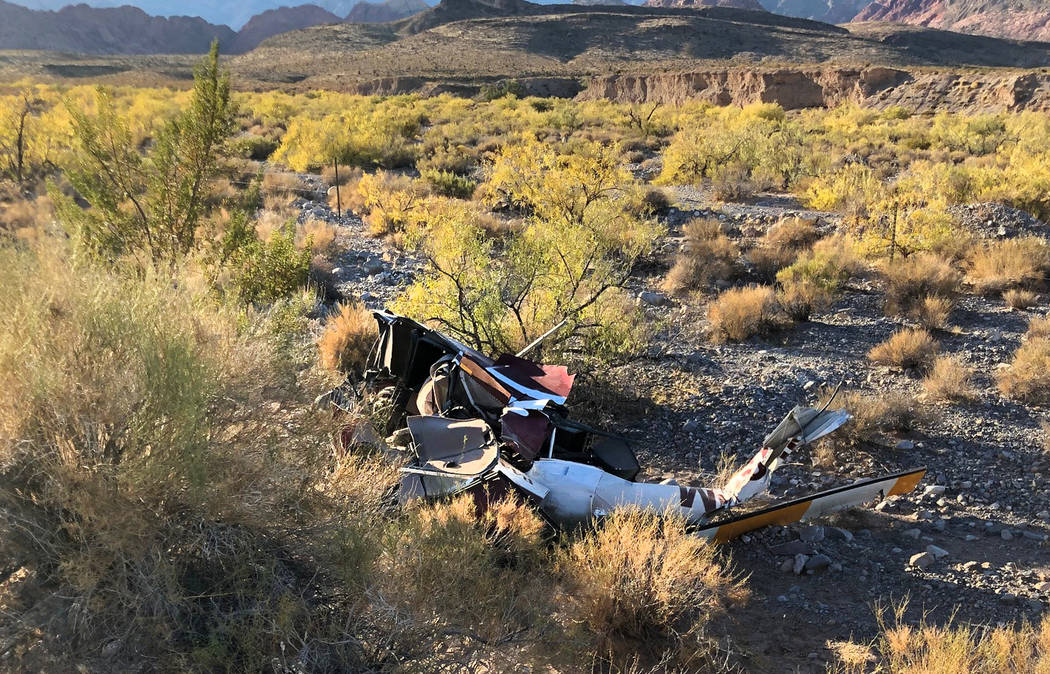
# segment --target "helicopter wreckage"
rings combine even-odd
[[[732,509],[767,491],[773,473],[800,448],[834,432],[852,418],[846,410],[795,407],[765,439],[760,450],[723,485],[703,488],[677,485],[674,481],[651,483],[635,481],[642,469],[628,440],[569,419],[565,404],[575,380],[565,367],[534,363],[523,357],[539,340],[519,355],[504,355],[495,360],[452,338],[405,317],[379,310],[373,312],[380,331],[363,373],[318,400],[352,415],[363,397],[380,409],[386,435],[409,434],[407,465],[401,468],[400,503],[469,493],[480,506],[513,493],[532,504],[554,526],[570,528],[605,516],[617,507],[631,506],[681,514],[700,536],[720,543],[764,526],[790,524],[913,490],[925,474],[925,467],[862,481],[733,516]]]

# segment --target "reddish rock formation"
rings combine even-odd
[[[952,31],[1025,40],[1050,41],[1050,3],[1042,0],[929,0],[875,0],[854,18],[853,22],[877,21],[905,23]]]

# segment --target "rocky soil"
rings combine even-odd
[[[927,466],[927,476],[914,493],[806,525],[764,529],[724,546],[739,571],[748,575],[753,598],[732,627],[737,651],[749,668],[766,671],[824,671],[830,657],[829,642],[851,638],[867,642],[877,635],[876,607],[910,599],[908,617],[995,624],[1039,617],[1050,602],[1050,493],[1043,489],[1050,462],[1041,444],[1044,410],[1003,399],[993,377],[1019,345],[1030,318],[1047,310],[1046,302],[1029,312],[1010,311],[1001,300],[965,295],[951,318],[952,328],[937,335],[943,353],[956,354],[975,369],[979,399],[964,405],[923,404],[927,418],[914,433],[884,437],[877,445],[838,454],[832,463],[816,468],[805,452],[775,476],[771,498],[793,497],[908,468]],[[730,235],[745,243],[785,215],[815,216],[827,231],[836,228],[835,215],[803,211],[785,195],[763,195],[746,204],[713,204],[702,190],[679,188],[667,221],[670,232],[659,257],[632,279],[631,289],[646,313],[662,328],[648,350],[637,359],[602,372],[584,373],[576,387],[576,416],[626,434],[635,444],[648,480],[675,476],[682,484],[707,485],[724,453],[744,460],[759,447],[762,439],[796,403],[813,404],[820,390],[843,381],[845,389],[874,394],[921,391],[917,376],[868,364],[864,354],[903,323],[882,312],[880,282],[874,277],[853,282],[831,310],[769,339],[720,346],[708,342],[702,300],[669,298],[657,289],[684,222],[699,215],[722,218]],[[420,272],[422,262],[368,236],[361,220],[350,214],[339,219],[320,199],[299,201],[302,217],[319,217],[339,225],[344,250],[334,262],[339,291],[377,307],[386,304]],[[992,237],[1050,233],[1045,224],[1001,206],[976,205],[959,211],[980,235]]]

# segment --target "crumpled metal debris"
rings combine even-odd
[[[364,394],[384,411],[387,435],[409,428],[412,458],[404,472],[399,499],[434,498],[470,492],[480,505],[513,491],[532,503],[555,525],[570,528],[604,516],[617,507],[632,506],[677,513],[697,527],[698,534],[721,542],[762,526],[790,523],[913,489],[925,472],[925,468],[838,488],[736,517],[722,518],[729,510],[767,491],[772,474],[800,448],[834,432],[851,419],[847,411],[796,406],[765,439],[761,449],[723,485],[703,488],[635,481],[641,467],[628,440],[570,419],[564,406],[575,380],[565,367],[535,363],[515,355],[504,355],[495,360],[413,320],[383,311],[374,312],[380,331],[361,382],[349,383],[325,396],[327,401],[351,412],[351,401]]]

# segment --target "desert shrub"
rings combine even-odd
[[[1050,315],[1046,316],[1032,318],[1029,323],[1026,335],[1026,339],[1050,338]]]
[[[231,284],[237,297],[246,304],[271,303],[291,295],[307,283],[309,276],[311,253],[310,249],[300,249],[295,243],[295,231],[289,228],[284,228],[273,233],[268,241],[250,238],[230,254],[227,266],[232,276]]]
[[[711,339],[716,342],[741,341],[753,336],[769,334],[783,324],[774,288],[766,286],[750,286],[727,290],[714,299],[708,308],[707,316],[711,326]]]
[[[868,359],[874,363],[904,369],[920,368],[925,369],[931,365],[939,347],[929,332],[924,329],[905,328],[896,332],[888,339],[872,348],[868,354]]]
[[[833,404],[846,410],[852,415],[851,421],[826,440],[832,454],[844,449],[854,449],[879,442],[884,434],[909,432],[919,427],[927,418],[927,412],[912,394],[899,392],[867,393],[856,391],[847,391],[840,393]],[[825,392],[821,405],[825,402],[829,393]]]
[[[940,296],[927,296],[911,309],[909,315],[918,322],[920,326],[928,330],[942,330],[946,328],[951,313],[954,307],[954,301]]]
[[[340,557],[369,535],[369,528],[344,528],[341,511],[320,506],[321,492],[312,488],[326,472],[328,422],[324,415],[274,413],[272,405],[309,408],[313,385],[291,386],[278,369],[268,335],[244,325],[240,311],[219,305],[193,275],[117,274],[79,262],[60,241],[34,251],[1,249],[0,380],[9,393],[0,404],[0,528],[5,554],[12,554],[57,598],[44,630],[3,618],[67,668],[98,655],[100,644],[116,647],[105,667],[125,671],[148,659],[152,667],[181,671],[227,667],[257,671],[278,663],[360,669],[365,658],[357,642],[339,628],[354,621],[353,601],[318,602],[317,564],[328,556]],[[280,643],[299,643],[294,654],[281,651]],[[368,564],[346,577],[361,580]],[[309,543],[292,532],[314,531]]]
[[[800,252],[808,248],[820,238],[815,221],[801,218],[783,218],[766,232],[756,247],[747,254],[749,261],[754,264],[758,273],[771,281],[775,279],[777,272],[793,263],[797,258]]]
[[[380,236],[402,232],[414,222],[418,211],[422,207],[426,193],[425,187],[410,178],[385,171],[379,171],[373,174],[364,174],[357,183],[356,192],[361,208],[361,212],[372,236]]]
[[[428,182],[432,190],[437,194],[454,198],[466,199],[472,196],[477,185],[472,179],[461,176],[449,171],[431,170],[425,170],[421,172],[421,177]]]
[[[666,213],[672,207],[672,201],[670,196],[665,189],[651,187],[645,190],[642,201],[646,210],[651,213],[661,215]]]
[[[308,248],[315,254],[328,254],[334,246],[338,231],[338,227],[319,219],[311,219],[296,226],[296,245],[302,248]]]
[[[1042,237],[1027,237],[991,242],[977,246],[968,258],[966,279],[980,293],[995,293],[1014,288],[1031,286],[1045,281],[1047,271],[1050,267],[1050,247]]]
[[[270,138],[256,135],[247,135],[240,138],[234,143],[233,152],[238,156],[256,161],[265,161],[275,152],[278,146],[278,142]]]
[[[524,86],[516,80],[511,79],[509,80],[504,80],[491,84],[483,84],[480,89],[478,95],[478,100],[487,102],[506,97],[511,96],[518,98],[523,98],[527,95]]]
[[[96,90],[94,115],[88,115],[69,101],[66,108],[72,119],[74,147],[65,168],[65,176],[83,201],[92,206],[86,209],[54,187],[50,191],[60,218],[88,249],[103,256],[137,255],[154,264],[186,255],[197,246],[198,227],[206,213],[205,197],[208,181],[218,170],[219,157],[234,127],[229,78],[219,67],[217,41],[206,59],[197,67],[189,104],[155,134],[147,155],[141,153],[127,118],[119,114],[111,93],[100,87]]]
[[[755,186],[750,179],[748,168],[741,163],[732,163],[716,166],[711,169],[711,195],[715,200],[730,202],[741,201],[749,197],[756,191]]]
[[[663,288],[670,292],[679,292],[690,289],[703,288],[717,281],[723,281],[731,279],[739,253],[737,246],[724,234],[718,219],[694,219],[685,224],[683,231],[685,241],[676,261],[663,283]]]
[[[334,312],[327,320],[324,331],[318,341],[318,348],[321,364],[332,372],[343,373],[359,373],[365,364],[371,349],[378,335],[377,324],[370,311],[360,304],[352,302],[339,304]]]
[[[1030,337],[1016,351],[1008,367],[998,373],[998,383],[1000,391],[1006,396],[1028,402],[1039,403],[1050,402],[1050,337]]]
[[[824,311],[830,307],[834,300],[834,294],[830,289],[823,285],[810,279],[803,279],[799,280],[790,280],[784,283],[777,293],[777,302],[784,313],[793,321],[806,321],[814,314]]]
[[[551,582],[544,571],[545,551],[542,538],[544,523],[533,510],[514,500],[501,501],[479,514],[475,500],[468,496],[462,496],[451,501],[422,507],[410,513],[395,527],[389,527],[377,564],[378,578],[376,590],[382,601],[397,612],[397,623],[407,622],[414,631],[439,634],[451,630],[469,633],[483,643],[496,643],[547,618],[549,611],[544,602],[550,595],[543,589]],[[413,645],[417,648],[432,648],[434,638]],[[424,657],[441,657],[436,653],[427,653]]]
[[[902,315],[916,318],[924,310],[936,306],[924,307],[930,298],[938,298],[953,303],[958,293],[962,279],[961,274],[955,270],[948,261],[929,253],[920,253],[884,264],[883,273],[886,284],[885,308],[887,315]]]
[[[661,227],[655,220],[638,216],[641,194],[614,149],[591,143],[578,144],[570,155],[557,148],[531,141],[505,147],[496,160],[479,195],[488,205],[514,209],[524,215],[521,229],[506,233],[499,241],[490,238],[474,205],[451,200],[439,210],[428,208],[425,237],[418,241],[429,269],[397,302],[403,313],[435,321],[471,345],[489,351],[514,352],[565,319],[566,325],[544,344],[546,351],[572,353],[575,358],[609,357],[637,347],[646,330],[637,308],[628,309],[622,289],[638,259],[651,250]]]
[[[841,671],[857,674],[873,668],[894,674],[918,674],[922,672],[975,672],[988,673],[1006,671],[1034,674],[1044,671],[1050,664],[1050,618],[1044,617],[1036,626],[1025,622],[1018,625],[974,626],[951,623],[940,625],[924,621],[917,625],[907,624],[903,618],[906,605],[896,607],[893,625],[889,624],[883,611],[878,615],[882,634],[870,647],[857,644],[839,651],[838,659]]]
[[[1020,310],[1026,310],[1038,304],[1039,298],[1038,294],[1030,290],[1020,289],[1015,288],[1003,292],[1003,299],[1007,306],[1013,309]]]
[[[597,640],[597,650],[628,660],[640,653],[659,658],[667,651],[677,666],[701,667],[714,648],[708,631],[712,619],[721,616],[728,607],[747,599],[742,584],[718,561],[714,546],[690,534],[681,518],[635,509],[621,509],[615,511],[595,528],[587,531],[569,544],[558,558],[558,575],[568,587],[567,596],[580,626]]]
[[[922,382],[925,396],[929,400],[941,402],[953,402],[965,400],[973,400],[977,395],[972,383],[973,370],[956,357],[943,355],[935,359],[929,373]]]

